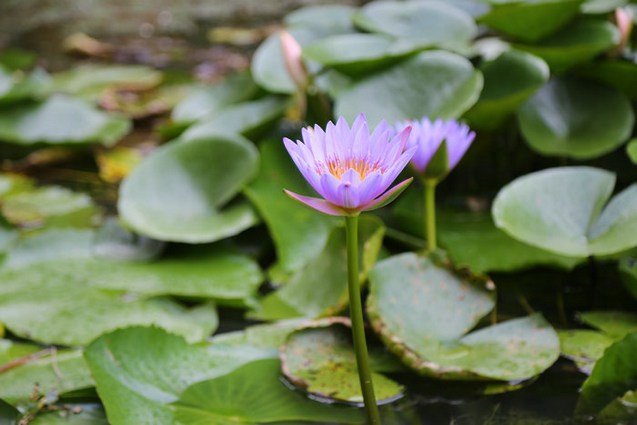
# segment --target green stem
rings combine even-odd
[[[437,249],[436,230],[435,192],[437,181],[428,179],[425,182],[425,234],[427,241],[427,247],[429,252],[433,252]]]
[[[348,267],[348,280],[350,313],[352,325],[352,334],[357,366],[361,389],[368,420],[368,425],[379,425],[381,424],[372,381],[368,358],[361,298],[359,278],[358,255],[358,216],[346,216],[347,263]]]

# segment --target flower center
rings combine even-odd
[[[327,161],[327,171],[338,179],[340,180],[345,172],[351,169],[355,170],[360,176],[361,180],[374,171],[379,170],[384,171],[381,165],[377,163],[372,163],[360,158],[348,158],[344,160],[336,158]]]

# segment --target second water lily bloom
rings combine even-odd
[[[429,118],[425,117],[419,120],[401,122],[396,126],[397,132],[408,126],[413,127],[407,143],[407,147],[415,147],[416,150],[411,162],[416,171],[426,179],[440,180],[454,168],[463,156],[475,138],[475,133],[466,125],[453,120],[436,119],[433,123]],[[433,164],[434,157],[441,159],[442,163]]]
[[[411,127],[407,126],[395,135],[393,129],[383,121],[370,133],[365,115],[360,114],[350,128],[345,119],[341,117],[336,123],[329,122],[324,130],[318,126],[302,129],[302,140],[294,142],[287,138],[283,139],[285,146],[299,170],[310,184],[323,199],[304,196],[285,190],[289,196],[317,210],[330,215],[343,216],[353,216],[365,211],[382,207],[392,201],[405,189],[412,179],[408,179],[388,190],[390,186],[409,162],[416,151],[416,146],[406,147]]]

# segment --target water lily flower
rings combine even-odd
[[[400,131],[407,126],[411,126],[412,130],[408,139],[407,148],[415,146],[416,150],[411,162],[416,171],[426,179],[440,180],[454,168],[463,156],[475,138],[475,133],[466,125],[453,120],[436,119],[433,123],[429,118],[425,117],[418,121],[407,121],[397,124],[396,129]],[[431,162],[443,145],[444,141],[445,151],[439,153],[444,155],[446,159],[442,165],[438,164],[434,167],[430,167]]]
[[[286,69],[289,75],[295,84],[300,90],[304,91],[309,82],[309,75],[302,58],[302,48],[296,39],[287,31],[284,30],[280,32],[280,39],[283,56]]]
[[[350,128],[343,116],[335,123],[329,122],[324,130],[317,125],[302,130],[302,141],[294,141],[284,138],[285,147],[303,176],[323,199],[300,195],[286,190],[289,196],[323,213],[338,216],[355,216],[362,212],[382,207],[397,197],[411,181],[411,177],[388,190],[389,187],[409,162],[416,150],[416,146],[406,149],[406,145],[410,130],[408,126],[395,135],[393,129],[383,121],[370,133],[365,116],[361,113]]]
[[[618,43],[616,47],[616,52],[621,53],[625,46],[629,43],[633,25],[632,14],[631,9],[625,8],[617,8],[615,11],[615,21],[620,33],[620,38]]]

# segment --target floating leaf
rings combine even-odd
[[[585,0],[581,7],[581,10],[583,13],[596,14],[606,13],[614,11],[614,10],[627,4],[627,0]]]
[[[293,274],[283,287],[263,298],[255,311],[251,312],[251,317],[263,320],[274,320],[298,317],[306,317],[311,318],[332,314],[343,309],[347,303],[347,273],[345,235],[345,228],[338,227],[333,229],[321,252],[306,263],[304,267]],[[380,220],[371,216],[364,216],[359,223],[359,247],[361,270],[361,281],[365,280],[368,272],[373,266],[381,248],[385,228]]]
[[[519,109],[519,118],[520,128],[525,139],[532,148],[543,155],[564,156],[579,159],[591,159],[613,151],[628,139],[631,134],[634,122],[634,114],[629,101],[623,94],[613,89],[593,83],[568,79],[554,79],[543,87]]]
[[[251,202],[255,205],[266,224],[274,242],[277,253],[278,267],[286,274],[299,269],[322,250],[326,243],[331,230],[338,221],[327,215],[318,213],[292,200],[283,193],[283,188],[299,193],[312,193],[312,190],[302,177],[293,163],[280,140],[263,141],[260,146],[261,164],[259,174],[244,190]]]
[[[376,32],[399,38],[413,40],[424,46],[445,46],[456,45],[468,42],[477,34],[477,28],[473,19],[462,10],[449,5],[441,1],[386,2],[372,2],[366,5],[353,17],[354,23],[365,31]]]
[[[177,124],[182,123],[188,124],[216,114],[231,105],[248,100],[257,94],[258,88],[247,71],[233,75],[224,79],[221,83],[211,86],[194,87],[190,95],[177,105],[173,110],[171,116],[172,120]]]
[[[118,208],[122,219],[137,232],[162,240],[196,243],[210,242],[237,234],[256,223],[257,217],[250,206],[242,202],[226,205],[256,173],[258,158],[258,150],[247,140],[235,134],[233,138],[219,137],[178,142],[174,142],[157,150],[137,167],[124,181],[120,189]]]
[[[637,314],[631,313],[612,311],[591,311],[591,312],[578,313],[578,317],[581,321],[602,331],[610,337],[616,340],[620,339],[631,333],[637,332]]]
[[[287,26],[294,27],[307,27],[318,28],[330,33],[345,33],[353,31],[352,17],[356,10],[354,7],[346,5],[332,4],[323,5],[309,6],[298,9],[285,16],[284,21]]]
[[[576,411],[581,414],[598,412],[615,399],[622,396],[628,391],[637,388],[637,365],[634,360],[637,349],[637,332],[625,336],[625,338],[609,347],[595,365],[590,377],[583,384]]]
[[[36,183],[33,180],[25,176],[14,174],[2,173],[0,176],[0,200],[4,201],[6,199],[11,196],[19,193],[31,191]]]
[[[0,271],[0,321],[16,335],[42,342],[63,345],[83,345],[107,331],[126,326],[154,324],[183,335],[191,341],[201,340],[210,334],[217,326],[217,314],[213,305],[207,304],[186,308],[166,298],[151,298],[130,292],[102,289],[87,284],[87,274],[76,270],[77,262],[64,263],[60,261],[53,263],[41,263],[17,269],[4,269]],[[126,281],[118,283],[123,285]]]
[[[215,335],[211,341],[214,344],[225,346],[235,346],[239,345],[263,348],[269,348],[278,352],[279,347],[283,345],[289,334],[294,331],[311,322],[311,320],[305,319],[289,319],[276,322],[249,326],[242,330],[224,333]]]
[[[0,63],[0,105],[5,105],[30,99],[36,99],[46,94],[49,87],[50,79],[47,73],[38,69],[26,75],[21,72],[11,72],[3,68]]]
[[[60,229],[52,228],[30,235],[25,235],[14,244],[8,252],[3,265],[4,267],[13,268],[23,267],[33,263],[58,260],[71,259],[88,259],[92,257],[92,246],[95,235],[93,231],[88,229]]]
[[[32,145],[41,143],[58,144],[80,144],[101,143],[105,145],[112,145],[122,138],[132,128],[129,120],[102,112],[81,100],[61,95],[55,95],[42,102],[21,103],[5,110],[0,115],[0,140],[23,145]]]
[[[630,186],[607,202],[611,195],[615,181],[614,175],[606,171],[590,167],[563,167],[539,171],[519,178],[510,183],[499,192],[493,204],[492,212],[496,225],[517,239],[534,246],[563,255],[575,257],[611,254],[633,247],[637,238],[637,185]]]
[[[637,260],[633,257],[626,257],[620,261],[619,265],[619,269],[622,279],[622,281],[627,290],[637,299]]]
[[[96,231],[91,249],[93,256],[101,259],[123,261],[147,261],[156,258],[163,250],[166,244],[164,242],[136,234],[125,228],[115,219],[112,218],[105,221],[103,225]]]
[[[633,163],[637,164],[637,139],[633,139],[627,144],[626,149],[627,153],[630,159]]]
[[[568,330],[558,331],[560,342],[560,348],[562,355],[574,361],[580,369],[590,374],[590,370],[596,361],[601,358],[606,348],[613,344],[615,340],[607,335],[598,331],[588,330],[581,330]]]
[[[570,21],[578,12],[583,0],[539,0],[530,2],[515,0],[487,0],[491,7],[490,11],[479,17],[479,22],[487,25],[496,30],[528,42],[535,42],[551,34]]]
[[[513,49],[503,52],[496,58],[481,64],[479,68],[484,77],[484,88],[477,103],[465,114],[465,118],[471,123],[472,127],[490,129],[498,127],[508,117],[527,99],[548,80],[550,72],[545,62],[536,56]]]
[[[408,253],[392,257],[379,263],[370,274],[371,290],[367,308],[373,326],[390,350],[401,357],[406,364],[422,374],[445,379],[487,379],[512,380],[527,379],[541,373],[555,361],[559,354],[559,342],[556,333],[540,315],[512,320],[478,330],[465,335],[494,305],[493,295],[483,288],[490,283],[463,279],[444,268],[434,265],[429,259]]]
[[[88,195],[71,191],[65,188],[54,186],[48,186],[35,189],[31,191],[27,191],[8,197],[1,206],[3,214],[8,221],[16,225],[26,227],[86,227],[95,224],[99,218],[99,210]]]
[[[54,348],[44,349],[33,345],[34,349],[41,350],[11,367],[0,364],[0,397],[14,403],[25,403],[30,400],[34,392],[56,398],[68,392],[81,389],[90,388],[94,386],[93,380],[86,364],[81,350],[58,350]],[[14,357],[14,361],[20,360]]]
[[[614,87],[625,95],[632,99],[637,98],[637,63],[628,61],[614,60],[601,60],[580,66],[574,70],[576,74],[586,78],[598,81],[608,86]]]
[[[139,65],[85,64],[73,68],[67,71],[56,74],[53,79],[54,90],[79,96],[92,101],[97,101],[106,89],[112,88],[139,91],[152,89],[160,83],[163,77],[161,72],[145,66]]]
[[[315,396],[323,398],[349,402],[362,403],[363,399],[360,388],[359,376],[357,372],[355,353],[352,344],[351,328],[346,324],[334,319],[326,323],[317,323],[291,333],[280,351],[283,372],[288,380]],[[373,365],[375,360],[370,360],[372,367],[372,376],[376,398],[379,403],[392,401],[402,396],[404,388],[395,382],[374,370]],[[382,351],[376,351],[370,350],[371,359],[375,356],[382,355]]]
[[[34,420],[29,422],[30,425],[109,425],[102,408],[94,405],[70,405],[65,403],[59,411],[50,413],[38,414]]]
[[[399,63],[388,69],[365,78],[338,94],[335,107],[337,115],[342,115],[351,122],[361,112],[365,113],[369,122],[374,125],[384,119],[392,124],[401,120],[426,116],[449,118],[458,117],[476,102],[482,87],[482,74],[474,68],[468,60],[458,55],[444,51],[428,51],[419,54],[413,58]],[[383,99],[383,102],[370,102],[370,99]]]
[[[8,425],[16,425],[20,417],[20,412],[12,406],[0,398],[0,421]]]
[[[567,26],[556,33],[536,44],[514,44],[517,48],[531,53],[545,60],[553,72],[562,73],[575,65],[587,62],[599,54],[614,47],[619,41],[620,36],[618,28],[609,22],[597,20],[579,20]]]
[[[279,380],[280,364],[277,359],[266,359],[249,363],[226,375],[192,385],[183,393],[178,401],[172,405],[175,411],[175,418],[181,423],[208,423],[219,424],[237,422],[247,424],[268,423],[284,421],[297,421],[353,423],[363,423],[363,418],[360,411],[350,408],[332,406],[318,403],[290,390]]]
[[[206,119],[203,119],[189,128],[180,136],[179,140],[191,140],[205,138],[214,138],[215,136],[224,135],[232,137],[236,134],[249,135],[256,132],[272,123],[282,115],[288,105],[287,100],[279,97],[270,96],[256,101],[241,103],[228,107],[216,114]]]

